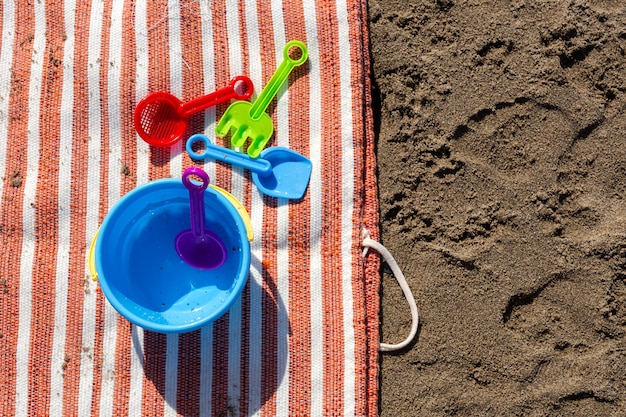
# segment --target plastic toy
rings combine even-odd
[[[219,121],[216,127],[216,135],[223,138],[231,131],[231,145],[237,150],[242,148],[249,137],[251,141],[246,153],[253,158],[257,158],[273,134],[274,128],[271,118],[265,111],[292,70],[306,61],[308,54],[306,46],[301,41],[293,40],[286,44],[283,50],[283,60],[254,103],[243,101],[236,101],[229,106]],[[289,54],[291,47],[299,48],[301,52],[299,59],[292,59]]]
[[[221,239],[213,232],[205,228],[205,219],[204,200],[203,195],[208,186],[210,181],[208,176],[202,169],[195,167],[190,167],[185,170],[182,177],[183,185],[189,190],[191,228],[183,231],[177,235],[175,242],[176,251],[183,260],[188,264],[197,268],[209,270],[217,268],[225,262],[226,258],[226,249]],[[194,175],[201,180],[200,184],[195,184],[191,179]]]
[[[105,217],[90,251],[89,270],[93,278],[97,278],[105,297],[121,315],[131,322],[149,330],[164,333],[178,333],[192,331],[211,323],[223,315],[240,295],[248,279],[251,257],[247,214],[242,218],[243,207],[240,203],[236,206],[221,192],[210,186],[203,192],[205,227],[210,230],[223,242],[227,254],[221,266],[208,270],[197,268],[184,261],[176,251],[175,241],[180,232],[191,228],[189,192],[180,179],[171,178],[152,181],[133,190],[121,198]]]
[[[271,147],[262,151],[260,157],[252,158],[244,154],[212,144],[208,137],[201,134],[197,134],[190,137],[186,145],[187,152],[192,159],[201,160],[208,158],[238,166],[252,171],[252,180],[259,190],[264,194],[274,197],[289,199],[301,199],[306,191],[309,182],[312,169],[311,161],[299,153],[284,147]],[[198,153],[193,150],[194,143],[202,143],[204,149]]]
[[[239,76],[232,79],[229,85],[205,96],[184,103],[170,93],[164,92],[151,93],[140,101],[135,109],[134,118],[135,128],[141,138],[149,144],[158,147],[164,147],[171,146],[182,138],[187,129],[189,117],[193,114],[233,99],[246,100],[250,98],[253,92],[253,83],[247,76]],[[243,92],[239,93],[237,89],[239,83],[243,83]]]

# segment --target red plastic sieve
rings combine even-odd
[[[184,103],[172,94],[165,92],[159,92],[151,93],[140,101],[135,109],[134,120],[135,128],[141,138],[149,144],[158,147],[165,147],[170,146],[182,138],[187,128],[189,116],[210,107],[223,103],[232,99],[241,100],[248,100],[253,92],[253,83],[247,76],[237,76],[232,79],[228,85],[212,93]]]

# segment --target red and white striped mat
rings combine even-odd
[[[97,416],[377,415],[378,386],[379,264],[375,254],[361,259],[361,230],[366,227],[377,238],[378,210],[368,72],[369,62],[365,0],[244,1],[126,0],[6,0],[0,3],[0,416]],[[199,331],[177,335],[156,334],[131,325],[112,308],[88,273],[86,258],[88,246],[108,210],[126,193],[142,183],[165,177],[180,177],[184,169],[194,164],[180,143],[170,148],[151,148],[137,136],[132,122],[135,103],[152,91],[169,91],[184,101],[215,91],[237,75],[249,75],[259,92],[281,61],[283,45],[296,38],[308,45],[309,60],[291,74],[288,85],[268,109],[276,129],[270,145],[288,146],[312,159],[313,170],[307,195],[298,202],[262,196],[251,183],[249,173],[209,161],[204,166],[213,183],[232,192],[249,210],[255,234],[249,283],[240,299],[222,319]],[[227,106],[220,106],[192,119],[188,133],[204,133],[214,139],[215,123]]]

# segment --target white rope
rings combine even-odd
[[[418,312],[415,300],[406,280],[396,261],[388,250],[380,243],[370,238],[368,230],[364,229],[362,233],[362,244],[364,248],[362,256],[365,257],[370,247],[381,254],[384,260],[390,268],[403,292],[410,308],[412,323],[410,332],[406,339],[402,342],[395,344],[380,343],[379,348],[380,352],[386,352],[399,350],[407,346],[414,338],[417,332],[419,320]]]

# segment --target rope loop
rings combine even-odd
[[[409,345],[414,338],[417,332],[419,321],[419,316],[418,311],[414,297],[402,272],[399,266],[389,251],[380,243],[370,238],[369,231],[365,228],[362,232],[362,244],[364,248],[362,255],[364,258],[370,248],[375,250],[381,254],[384,260],[390,268],[393,274],[402,290],[405,297],[409,305],[412,322],[411,328],[409,334],[405,340],[399,343],[395,344],[380,343],[379,348],[380,352],[387,352],[400,350]]]

